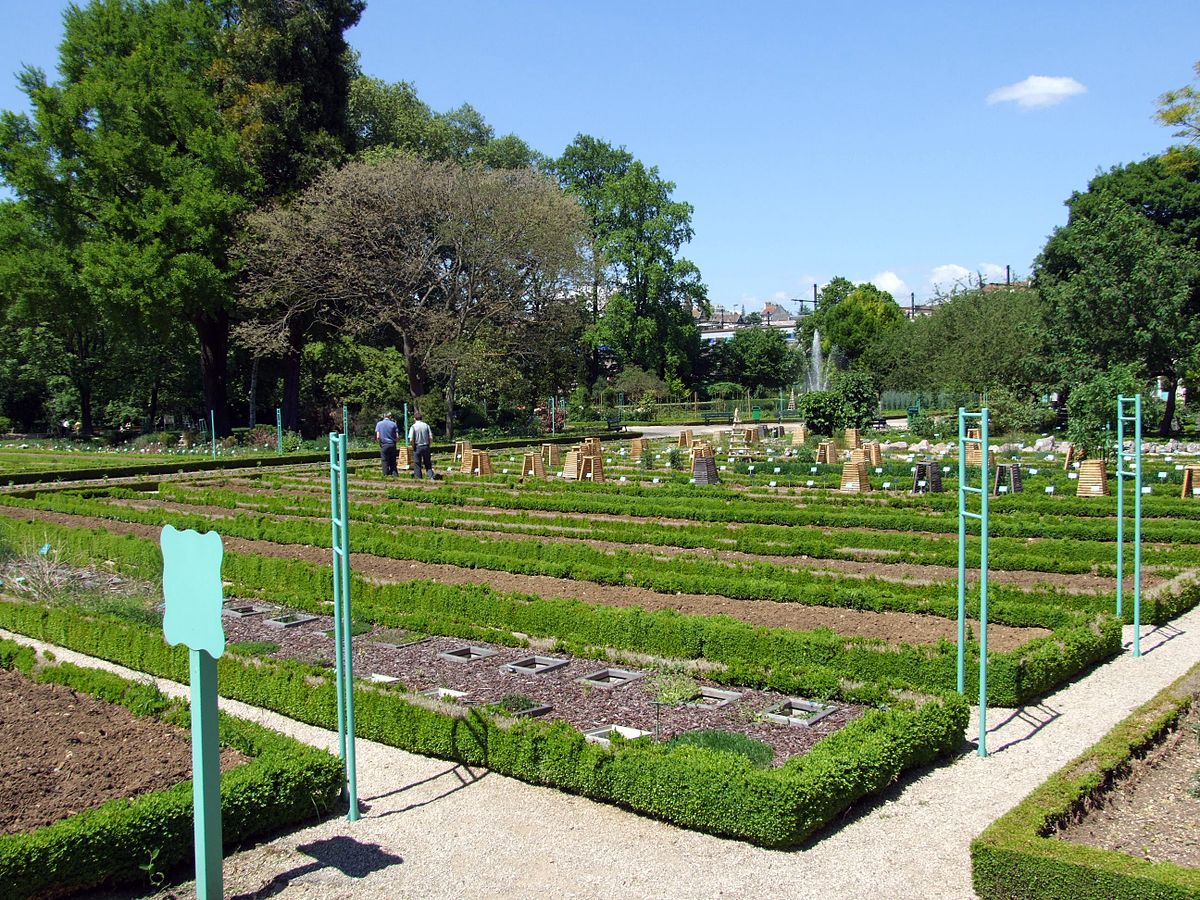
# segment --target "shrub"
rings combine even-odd
[[[831,391],[815,391],[804,394],[798,401],[798,410],[812,432],[821,435],[832,435],[835,430],[844,426],[846,415],[845,404],[841,397]]]
[[[262,449],[275,449],[277,445],[277,429],[268,425],[257,425],[250,429],[245,438],[245,443],[247,447]]]
[[[668,748],[687,746],[701,747],[716,752],[740,755],[748,759],[756,767],[766,767],[773,759],[774,752],[770,744],[750,738],[744,734],[714,729],[706,729],[682,733],[676,736],[667,743]]]
[[[836,373],[831,391],[841,400],[843,407],[843,418],[841,423],[844,427],[861,428],[872,422],[877,415],[879,398],[873,379],[865,372],[858,370],[847,370]]]

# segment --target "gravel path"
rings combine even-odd
[[[840,897],[971,898],[969,841],[1055,770],[1098,739],[1129,712],[1186,671],[1200,656],[1200,609],[1158,630],[1144,629],[1141,660],[1126,653],[1031,708],[989,711],[989,759],[979,758],[971,745],[961,757],[894,788],[886,799],[868,807],[802,850],[772,851],[679,829],[605,805],[452,763],[415,756],[371,742],[358,741],[359,793],[367,808],[358,823],[336,818],[232,855],[225,862],[226,896],[247,900],[286,893],[288,898],[457,898],[470,895],[504,898],[560,897],[581,898]],[[335,734],[223,699],[222,708],[331,750]],[[133,674],[114,666],[54,648],[58,658]],[[162,896],[195,897],[187,883]],[[158,682],[170,694],[187,690],[178,684]],[[0,636],[42,646],[26,638],[1,632]],[[974,718],[967,735],[978,732]]]

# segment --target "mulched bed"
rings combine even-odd
[[[1196,704],[1179,728],[1142,759],[1133,762],[1130,773],[1105,794],[1095,808],[1089,810],[1083,818],[1060,831],[1057,836],[1068,841],[1126,853],[1155,862],[1167,861],[1183,866],[1200,867],[1200,799],[1189,794],[1189,785],[1200,770],[1200,741],[1195,730],[1200,724],[1200,704]]]
[[[653,702],[653,673],[639,667],[589,659],[573,659],[563,668],[537,675],[506,674],[501,666],[535,654],[570,659],[564,654],[533,648],[515,648],[435,636],[405,647],[393,648],[372,641],[382,628],[353,637],[355,678],[368,678],[373,674],[395,677],[404,688],[416,692],[440,687],[467,692],[460,702],[466,705],[488,705],[514,692],[553,707],[546,718],[561,719],[584,731],[603,726],[620,725],[656,733],[664,740],[686,731],[712,728],[739,732],[772,746],[775,765],[806,751],[817,741],[865,713],[865,706],[835,703],[837,710],[812,726],[777,724],[762,720],[759,713],[788,696],[776,692],[727,687],[696,677],[700,685],[739,692],[742,698],[722,709],[659,705]],[[285,629],[264,624],[270,614],[223,620],[228,642],[269,641],[281,646],[271,657],[332,664],[335,644],[324,632],[333,626],[329,616]],[[607,667],[647,672],[644,678],[611,690],[580,685],[574,680]],[[497,655],[473,662],[446,661],[437,654],[471,644],[495,650]]]
[[[0,805],[0,834],[19,833],[47,825],[115,798],[128,797],[165,789],[191,777],[191,737],[185,730],[148,718],[136,717],[124,707],[104,702],[61,685],[32,682],[17,671],[0,670],[0,783],[4,800]],[[220,764],[224,772],[248,760],[243,754],[223,747]]]

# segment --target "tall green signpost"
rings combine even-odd
[[[1117,396],[1117,432],[1116,455],[1117,485],[1116,616],[1123,616],[1124,538],[1124,507],[1125,479],[1132,478],[1134,483],[1134,597],[1133,624],[1133,656],[1140,657],[1141,569],[1141,501],[1143,489],[1142,476],[1142,398],[1140,394],[1131,397]],[[1125,423],[1133,423],[1133,450],[1130,454],[1125,447]],[[1130,471],[1130,455],[1134,466]]]
[[[215,431],[215,410],[210,410],[210,433],[212,458],[217,459],[217,445]]]
[[[959,435],[959,486],[958,495],[959,519],[958,542],[958,620],[957,689],[960,694],[965,693],[965,643],[966,527],[967,519],[979,520],[981,529],[980,552],[980,575],[979,700],[978,755],[986,758],[987,660],[988,538],[989,463],[989,424],[987,407],[983,407],[979,413],[969,413],[960,407],[958,413]],[[972,444],[979,445],[981,477],[979,488],[967,484],[967,447]],[[978,494],[980,498],[980,511],[976,513],[967,510],[967,494]],[[979,438],[967,437],[967,419],[977,419],[979,423]]]
[[[221,566],[224,545],[216,532],[179,531],[169,524],[161,532],[160,543],[163,557],[164,635],[170,645],[184,644],[189,648],[191,688],[190,706],[193,767],[193,791],[196,891],[199,900],[221,900],[223,887],[221,814],[216,660],[224,653],[225,639],[221,619],[222,597]]]
[[[277,408],[276,413],[277,443],[277,453],[282,455],[284,451],[283,440],[282,413],[280,408]]]
[[[359,818],[356,781],[355,738],[351,628],[347,471],[346,462],[346,434],[329,433],[333,575],[335,660],[339,754],[345,767],[347,792],[349,803],[348,819],[353,822]]]

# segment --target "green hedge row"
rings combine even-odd
[[[523,720],[501,723],[474,710],[457,715],[406,702],[401,693],[359,687],[355,692],[357,735],[414,752],[480,766],[533,783],[548,785],[632,809],[689,828],[772,846],[792,846],[832,820],[859,799],[887,788],[906,771],[958,751],[969,719],[967,702],[956,695],[918,705],[906,701],[886,710],[872,710],[778,768],[757,769],[740,756],[691,747],[669,749],[648,739],[617,743],[610,749],[587,743],[580,732],[560,721]],[[109,619],[92,619],[71,610],[0,601],[0,621],[13,630],[163,677],[181,679],[188,669],[185,648],[169,648],[155,629]],[[300,666],[223,657],[217,662],[220,694],[326,728],[335,727],[336,709],[333,683],[312,684],[312,675]]]
[[[1181,900],[1200,896],[1200,869],[1144,860],[1131,855],[1065,841],[1054,836],[1058,828],[1101,796],[1127,769],[1130,761],[1171,731],[1200,694],[1200,664],[1134,712],[1095,745],[1053,775],[1012,810],[988,827],[971,845],[974,888],[985,900],[1048,900],[1069,897],[1073,900]]]
[[[130,798],[119,798],[33,831],[0,836],[0,892],[5,897],[23,897],[81,891],[107,883],[146,882],[145,863],[161,871],[193,859],[192,785],[190,779],[161,791]],[[308,820],[329,810],[338,799],[344,778],[341,763],[331,755],[251,723],[220,714],[219,721],[220,741],[250,757],[250,761],[221,775],[222,830],[225,846],[234,846],[251,837]],[[165,699],[152,685],[134,683],[107,672],[62,664],[34,669],[34,651],[10,641],[0,641],[0,667],[17,669],[37,681],[57,683],[127,707],[136,715],[146,715],[187,729],[190,723],[185,704]]]
[[[861,559],[877,550],[888,550],[887,562],[951,566],[957,565],[957,535],[934,537],[909,532],[863,529],[834,531],[769,525],[732,525],[696,522],[682,528],[647,519],[630,528],[628,523],[593,518],[586,523],[587,534],[580,535],[581,520],[565,515],[549,517],[524,511],[504,514],[461,507],[426,506],[419,493],[398,502],[380,503],[351,502],[350,512],[352,520],[392,526],[494,531],[533,536],[580,538],[613,542],[827,559]],[[996,537],[989,542],[989,565],[995,570],[1018,570],[1083,574],[1116,564],[1111,543],[1046,538],[1032,545],[1027,539]],[[308,494],[245,494],[232,489],[201,488],[181,483],[160,484],[157,500],[275,515],[328,517],[328,499]],[[1143,565],[1184,567],[1200,566],[1200,546],[1144,547]],[[968,537],[968,555],[976,551],[978,538]],[[1128,566],[1132,566],[1132,547],[1126,548]],[[914,518],[909,527],[921,528],[921,520]]]
[[[579,655],[606,648],[680,659],[704,658],[730,667],[724,678],[786,690],[800,690],[872,703],[879,698],[879,686],[936,693],[955,689],[957,648],[947,640],[931,645],[891,647],[878,640],[842,637],[824,628],[808,632],[757,626],[723,616],[684,615],[674,611],[595,605],[576,600],[500,592],[483,585],[446,585],[425,580],[380,586],[355,577],[352,591],[356,619],[473,639],[511,642],[513,632],[560,640]],[[1007,653],[989,653],[989,703],[1013,707],[1040,697],[1089,666],[1121,652],[1119,622],[1107,615],[1092,621],[1065,627]],[[327,613],[331,592],[331,568],[306,562],[232,552],[225,554],[223,572],[234,596],[257,597],[312,612]],[[0,520],[0,534],[10,534],[12,542],[35,546],[46,540],[67,558],[112,560],[126,573],[151,580],[162,570],[158,547],[153,541],[90,530]],[[978,644],[968,644],[967,694],[977,691]],[[848,694],[845,681],[863,685]],[[1190,588],[1192,604],[1200,588]]]
[[[741,599],[805,603],[810,605],[957,616],[957,596],[954,584],[916,585],[873,579],[853,579],[765,562],[728,563],[692,554],[664,560],[652,551],[605,550],[588,545],[501,538],[488,539],[449,532],[406,532],[401,536],[394,527],[359,522],[350,528],[351,551],[391,558],[645,588],[656,592],[712,594]],[[242,513],[216,520],[198,514],[136,509],[62,492],[29,499],[0,496],[0,505],[101,517],[154,526],[169,522],[178,528],[208,529],[216,525],[223,535],[277,543],[328,547],[331,538],[326,522]],[[1053,628],[1080,624],[1108,606],[1101,596],[1075,594],[1044,588],[1027,591],[996,584],[990,591],[990,619],[1001,624]]]

